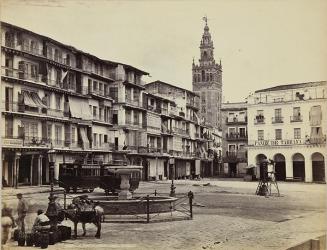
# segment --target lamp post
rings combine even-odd
[[[175,197],[175,191],[176,187],[174,186],[175,170],[175,164],[174,159],[172,159],[174,160],[170,159],[170,162],[173,162],[173,164],[171,164],[172,168],[172,180],[170,190],[170,197]]]
[[[54,149],[50,149],[48,152],[49,165],[50,173],[50,194],[48,198],[49,200],[48,206],[46,214],[50,220],[51,228],[54,231],[56,231],[57,227],[58,216],[58,212],[57,207],[55,201],[56,197],[54,195],[54,189],[53,191],[54,185],[54,168],[56,152]]]

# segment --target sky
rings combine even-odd
[[[215,49],[214,55],[217,62],[221,59],[223,68],[223,100],[231,102],[243,101],[252,92],[259,89],[285,84],[327,80],[327,0],[243,0],[191,1],[184,0],[148,1],[128,0],[119,1],[107,0],[2,0],[1,13],[1,20],[28,29],[102,58],[132,65],[150,73],[151,77],[144,79],[148,82],[160,80],[192,90],[192,60],[198,61],[200,54],[199,46],[204,26],[202,18],[206,14]]]

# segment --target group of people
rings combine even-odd
[[[25,219],[27,215],[28,211],[28,203],[21,193],[18,193],[16,196],[18,200],[17,207],[17,218],[15,219],[13,215],[13,209],[9,207],[6,203],[2,203],[1,223],[2,229],[2,237],[1,241],[2,245],[6,244],[10,236],[11,229],[17,227],[21,232],[25,233],[26,228],[25,223]],[[43,210],[39,209],[37,212],[37,216],[33,224],[31,233],[34,233],[38,231],[46,230],[50,230],[50,221],[49,219]]]

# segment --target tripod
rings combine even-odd
[[[268,175],[263,177],[262,179],[261,177],[257,187],[255,195],[267,196],[271,196],[272,195],[271,191],[272,189],[272,185],[276,188],[277,192],[277,196],[280,196],[280,194],[274,171],[270,171],[272,172],[267,172]]]

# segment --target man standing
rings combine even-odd
[[[28,205],[26,200],[24,199],[22,194],[20,193],[19,193],[16,195],[18,199],[17,211],[18,215],[17,221],[18,229],[25,233],[25,218],[27,214],[28,209]]]

